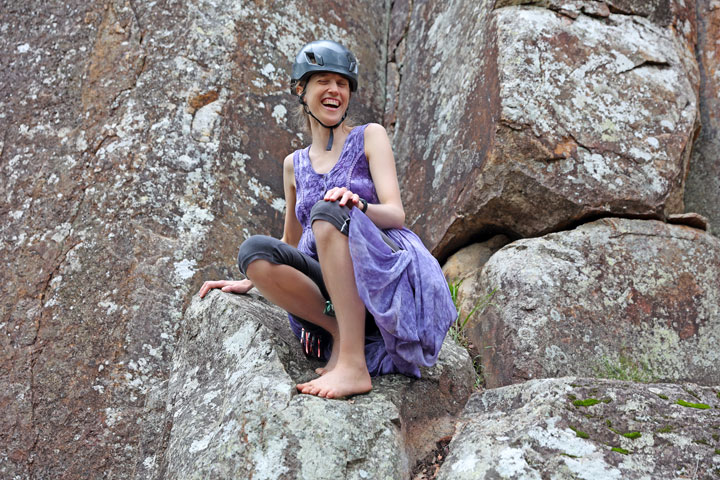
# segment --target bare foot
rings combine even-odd
[[[360,368],[348,367],[341,365],[336,365],[333,369],[322,376],[316,379],[306,383],[297,385],[297,388],[301,393],[313,395],[325,398],[338,398],[358,394],[368,393],[372,388],[371,378],[366,367]]]
[[[320,367],[315,369],[315,373],[322,376],[328,373],[334,369],[337,363],[337,358],[336,349],[333,348],[330,359],[324,367]]]

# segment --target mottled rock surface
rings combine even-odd
[[[579,11],[576,16],[537,6],[507,6],[493,10],[493,2],[452,2],[414,3],[405,36],[394,49],[396,62],[401,67],[394,139],[410,222],[438,255],[444,257],[475,236],[504,231],[516,236],[533,236],[561,229],[601,214],[658,218],[683,211],[683,186],[689,160],[691,142],[698,126],[697,96],[698,74],[693,51],[688,48],[683,36],[645,16],[607,12],[606,16]]]
[[[450,447],[450,454],[440,470],[437,480],[461,480],[498,478],[517,479],[568,479],[637,480],[688,478],[707,480],[720,478],[720,387],[704,387],[691,384],[644,384],[596,379],[568,377],[533,381],[474,394],[469,401]]]
[[[321,364],[306,360],[287,324],[286,313],[253,296],[235,296],[214,291],[202,300],[196,298],[185,313],[183,332],[174,356],[166,425],[167,446],[155,478],[197,478],[310,479],[321,478],[366,479],[406,479],[415,461],[422,456],[442,437],[452,433],[454,415],[460,412],[471,392],[475,373],[467,353],[447,339],[436,366],[423,370],[423,378],[418,380],[396,375],[375,378],[373,392],[346,400],[328,400],[296,393],[295,384],[315,377],[311,370]]]
[[[702,127],[698,138],[694,145],[690,171],[688,176],[685,196],[686,210],[700,213],[709,219],[712,233],[717,236],[720,231],[720,0],[697,0],[698,22],[698,60],[700,64],[700,108]]]
[[[491,303],[482,315],[471,318],[468,336],[482,354],[483,375],[490,388],[535,378],[574,375],[594,376],[616,365],[633,365],[646,377],[664,381],[690,381],[702,384],[720,384],[720,277],[720,241],[715,237],[697,229],[648,220],[603,219],[566,232],[550,234],[540,238],[519,240],[501,249],[485,264],[480,281],[483,292],[498,288]]]
[[[0,297],[0,478],[148,478],[161,442],[168,374],[178,326],[185,301],[202,278],[232,276],[231,269],[209,265],[232,265],[240,241],[251,233],[280,234],[284,207],[281,174],[282,158],[303,144],[289,118],[298,101],[289,95],[287,77],[293,55],[305,42],[318,37],[341,38],[358,53],[364,81],[352,107],[360,121],[379,120],[383,112],[386,28],[384,17],[372,23],[358,20],[368,10],[384,11],[385,1],[343,2],[343,14],[328,15],[328,3],[206,1],[170,2],[79,1],[55,2],[31,1],[2,3],[0,29],[6,51],[0,62]]]
[[[456,285],[456,304],[460,313],[461,321],[483,303],[484,296],[478,297],[478,292],[482,290],[479,280],[481,276],[482,268],[495,252],[510,242],[509,238],[504,235],[498,235],[485,242],[474,243],[460,250],[448,258],[442,268],[444,274],[450,285]]]

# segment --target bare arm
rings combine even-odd
[[[296,198],[296,189],[294,172],[293,157],[291,153],[284,159],[283,166],[283,184],[286,203],[286,208],[284,226],[282,241],[297,248],[302,232],[302,227],[295,214]]]
[[[371,175],[380,203],[376,204],[369,204],[366,213],[371,220],[380,228],[402,228],[405,220],[405,214],[402,204],[394,158],[389,139],[384,128],[378,124],[369,124],[365,130],[365,153],[368,160]],[[333,188],[326,193],[324,199],[331,201],[338,201],[340,205],[347,205],[360,208],[359,196],[344,188]]]
[[[292,157],[292,153],[284,159],[283,168],[283,180],[286,203],[286,213],[282,241],[297,247],[302,232],[302,228],[295,214],[295,202],[296,204],[295,189],[294,170]],[[242,280],[231,280],[209,281],[204,282],[198,294],[202,298],[212,289],[219,288],[224,292],[244,294],[251,290],[254,286],[251,280],[246,278]]]

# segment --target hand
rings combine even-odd
[[[339,205],[351,208],[355,207],[360,208],[361,206],[359,195],[355,194],[346,188],[344,187],[334,187],[326,192],[324,198],[325,201],[338,201]]]
[[[198,293],[201,299],[212,289],[219,288],[224,292],[243,294],[247,293],[251,289],[253,288],[253,284],[248,278],[243,280],[235,281],[228,281],[224,280],[218,281],[205,281]]]

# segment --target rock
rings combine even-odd
[[[407,478],[411,467],[436,441],[452,432],[454,416],[461,411],[471,392],[474,376],[471,361],[465,351],[446,338],[437,366],[423,370],[423,378],[418,380],[396,375],[375,378],[373,392],[346,400],[328,400],[296,393],[295,384],[313,377],[312,369],[320,365],[305,358],[289,328],[286,313],[254,296],[236,296],[213,291],[203,300],[195,299],[186,312],[183,332],[174,356],[166,421],[167,446],[154,478],[251,478],[255,479],[334,478]]]
[[[707,231],[709,230],[709,226],[707,218],[703,216],[696,213],[686,213],[684,214],[678,214],[668,215],[667,220],[668,223],[689,226],[700,230]]]
[[[720,341],[720,240],[697,229],[648,220],[603,219],[566,232],[550,234],[540,238],[519,240],[501,249],[485,264],[480,281],[479,295],[498,288],[491,303],[481,315],[470,319],[467,336],[482,354],[483,374],[489,388],[536,378],[569,375],[596,376],[618,370],[643,380],[688,381],[709,385],[720,384],[720,352],[717,347]]]
[[[697,95],[698,75],[693,52],[673,30],[642,16],[610,13],[606,16],[577,12],[577,17],[537,6],[510,6],[492,10],[493,2],[416,2],[404,41],[406,45],[399,91],[394,141],[409,223],[441,259],[475,237],[503,231],[515,237],[535,236],[558,230],[601,215],[629,216],[664,219],[667,214],[683,212],[683,189],[692,140],[698,127]]]
[[[444,274],[450,285],[456,284],[456,304],[459,308],[461,321],[474,311],[476,306],[484,298],[476,298],[476,294],[479,289],[478,281],[480,277],[482,267],[495,252],[510,242],[509,238],[504,235],[496,235],[487,241],[472,244],[460,250],[451,256],[442,267]]]
[[[690,170],[688,175],[685,196],[686,209],[699,213],[708,218],[711,225],[720,226],[720,3],[716,0],[697,0],[698,20],[698,58],[700,65],[700,109],[702,128],[698,137],[694,144]],[[713,232],[717,236],[719,232]]]
[[[692,384],[643,384],[599,379],[566,377],[555,379],[536,380],[474,394],[469,401],[450,446],[450,453],[437,476],[438,480],[455,480],[489,478],[533,479],[550,478],[561,480],[578,479],[631,480],[683,478],[714,479],[720,472],[718,454],[720,427],[720,387],[704,387]]]
[[[217,0],[179,2],[69,1],[53,4],[34,0],[1,7],[0,29],[6,50],[0,74],[0,260],[2,264],[0,319],[0,478],[150,478],[161,442],[168,375],[182,310],[203,279],[237,276],[232,267],[241,240],[252,233],[281,234],[283,218],[282,158],[303,144],[289,118],[298,101],[288,94],[288,72],[295,52],[314,37],[340,38],[355,50],[362,66],[362,84],[351,105],[357,121],[380,120],[384,101],[386,27],[383,22],[354,22],[363,12],[384,10],[385,1],[344,1],[342,14],[330,15],[327,1],[300,6],[291,2],[241,2]]]

